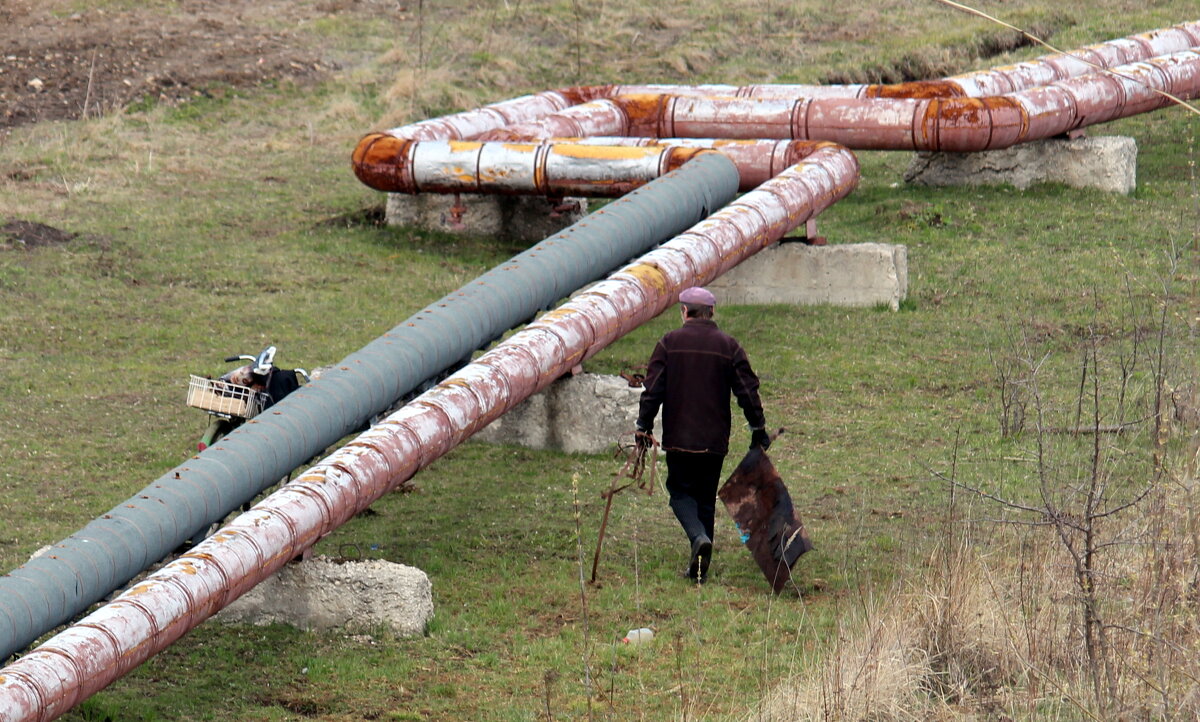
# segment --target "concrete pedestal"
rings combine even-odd
[[[475,435],[474,439],[492,443],[514,444],[537,449],[551,449],[574,453],[602,453],[612,450],[622,434],[634,431],[642,388],[631,386],[621,377],[585,373],[560,379],[543,391],[529,398]]]
[[[215,616],[216,621],[259,624],[284,623],[306,630],[344,629],[368,632],[382,626],[401,636],[422,636],[433,615],[431,583],[426,574],[416,568],[381,560],[339,563],[322,557],[314,557],[302,562],[290,563],[246,593]]]
[[[896,311],[907,295],[907,248],[902,245],[872,243],[813,246],[795,242],[774,244],[756,254],[708,285],[720,304],[762,304],[829,305],[860,307],[885,305]]]
[[[1132,193],[1136,187],[1137,146],[1133,138],[1117,136],[1041,140],[1023,144],[1008,149],[973,153],[916,153],[903,178],[909,183],[933,186],[994,185],[1008,184],[1023,190],[1036,183],[1057,182],[1076,188],[1094,189],[1123,194]]]
[[[492,236],[501,239],[535,243],[562,230],[583,218],[587,213],[587,200],[578,198],[557,199],[553,201],[540,197],[465,194],[457,195],[423,194],[416,195],[388,194],[385,215],[387,225],[404,226],[454,233]]]

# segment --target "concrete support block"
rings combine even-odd
[[[642,388],[632,386],[622,377],[584,373],[562,378],[543,391],[531,397],[475,435],[474,439],[492,443],[515,444],[537,449],[552,449],[572,453],[601,453],[611,450],[622,434],[634,431]]]
[[[464,194],[459,195],[421,194],[416,195],[388,194],[385,214],[387,225],[416,227],[422,229],[476,235],[486,235],[509,240],[535,243],[562,230],[581,219],[587,214],[587,200],[579,198],[549,199],[543,197]]]
[[[323,557],[314,557],[305,561],[289,564],[245,594],[214,617],[217,621],[258,624],[285,623],[306,630],[346,629],[367,632],[382,626],[401,636],[422,636],[433,615],[431,583],[424,572],[416,568],[381,560],[339,563]]]
[[[1037,182],[1058,182],[1076,188],[1095,189],[1129,195],[1136,187],[1137,145],[1133,138],[1116,136],[1051,139],[1022,144],[1008,149],[973,153],[916,153],[903,178],[909,183],[933,186],[990,185],[1009,184],[1022,190]]]
[[[873,243],[812,246],[795,242],[774,244],[754,255],[708,285],[720,304],[776,304],[869,307],[885,304],[895,311],[907,295],[907,248],[902,245]]]

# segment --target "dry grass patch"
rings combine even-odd
[[[953,719],[976,715],[1002,719],[1078,719],[1125,715],[1131,719],[1195,719],[1200,713],[1200,684],[1193,662],[1200,657],[1200,600],[1196,585],[1200,572],[1193,485],[1168,490],[1137,519],[1149,543],[1119,548],[1103,570],[1103,614],[1108,653],[1101,670],[1092,670],[1084,644],[1079,595],[1067,555],[1047,529],[998,529],[929,558],[925,574],[879,599],[862,601],[855,614],[842,614],[838,637],[818,663],[772,693],[752,719],[837,721]],[[1092,680],[1094,671],[1106,678],[1105,696],[1097,701]]]

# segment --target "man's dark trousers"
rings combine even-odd
[[[669,504],[688,537],[690,544],[703,534],[712,540],[714,536],[714,522],[716,498],[724,458],[723,454],[668,451],[665,456],[668,471],[666,487],[670,497]]]

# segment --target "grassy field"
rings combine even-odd
[[[761,376],[768,423],[790,429],[772,452],[817,548],[797,566],[802,596],[772,597],[727,519],[719,519],[714,581],[695,589],[677,578],[687,550],[662,493],[617,497],[597,587],[579,585],[589,565],[614,459],[467,443],[418,475],[415,492],[386,498],[321,543],[318,554],[380,558],[420,567],[433,581],[437,617],[424,639],[207,624],[66,716],[78,720],[924,719],[972,714],[994,719],[1185,718],[1195,707],[1195,674],[1169,660],[1198,652],[1195,590],[1200,534],[1193,512],[1196,428],[1187,424],[1197,388],[1196,333],[1200,317],[1200,197],[1196,174],[1197,116],[1176,108],[1094,129],[1138,140],[1138,191],[1128,197],[1056,186],[928,189],[902,183],[908,154],[863,152],[860,188],[820,217],[830,243],[878,241],[908,246],[910,297],[900,310],[770,307],[722,307],[720,323],[743,342]],[[0,144],[0,220],[34,220],[78,235],[65,244],[0,252],[0,569],[11,570],[40,547],[66,537],[187,457],[207,418],[182,404],[187,374],[223,372],[222,356],[278,344],[282,366],[318,367],[341,359],[429,303],[522,249],[508,243],[383,227],[364,221],[384,200],[352,177],[348,153],[365,132],[538,89],[597,82],[825,82],[985,68],[1045,52],[1029,46],[1002,52],[1010,36],[934,1],[816,3],[676,1],[655,5],[510,0],[411,7],[399,14],[372,2],[325,3],[330,12],[289,30],[339,63],[339,70],[316,86],[217,87],[180,106],[149,102],[98,118],[17,128]],[[1049,4],[1013,0],[980,7],[1070,48],[1195,18],[1192,0]],[[1086,608],[1158,646],[1140,648],[1097,689],[1092,671],[1114,667],[1090,653]],[[670,312],[602,352],[588,370],[613,373],[644,363],[656,337],[676,324]],[[903,648],[883,630],[942,630],[900,657],[931,663],[936,673],[888,687],[876,652]],[[1062,539],[1095,528],[1107,564],[1082,595]],[[1025,640],[1016,662],[970,635],[981,626],[1016,628]],[[1093,397],[1106,424],[1143,419],[1129,434],[1055,434],[1054,427],[1087,426]],[[958,600],[1013,595],[1016,618]],[[1090,488],[1110,507],[1139,502],[1111,516],[1079,511]],[[621,646],[626,629],[655,627],[652,645]],[[1029,513],[967,493],[967,486],[1045,513]],[[1157,407],[1173,418],[1163,429],[1143,421]],[[1021,434],[1003,434],[1018,407],[1025,410]],[[1133,650],[1113,631],[1104,653]],[[1127,620],[1150,609],[1158,626]],[[940,599],[956,615],[930,613]],[[1030,651],[1042,631],[1047,654]]]

